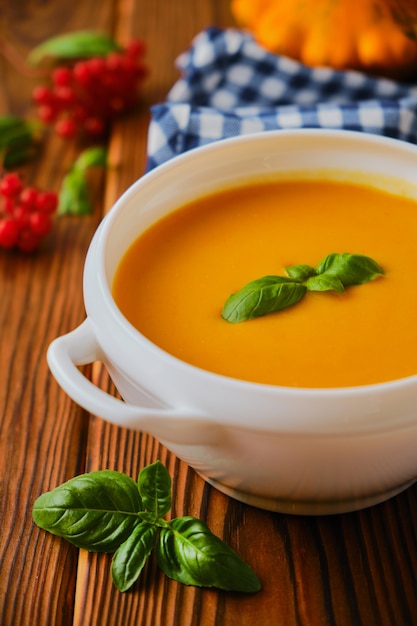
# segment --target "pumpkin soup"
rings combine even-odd
[[[194,201],[168,214],[139,236],[122,258],[113,281],[113,296],[122,313],[140,332],[166,351],[187,362],[204,369],[243,380],[295,387],[332,387],[371,384],[417,374],[417,205],[415,201],[368,186],[328,180],[289,180],[258,184],[221,191]],[[248,282],[267,275],[285,275],[285,268],[298,264],[316,265],[330,253],[346,252],[370,256],[382,266],[385,277],[343,291],[311,292],[296,306],[237,324],[229,324],[221,315],[225,300]]]

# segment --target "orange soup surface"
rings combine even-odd
[[[296,387],[337,387],[376,383],[417,374],[417,203],[411,199],[379,190],[369,186],[326,180],[289,180],[258,184],[222,191],[192,202],[165,216],[140,236],[125,253],[116,272],[113,284],[114,299],[124,316],[146,337],[172,355],[201,368],[227,376],[255,382]],[[235,324],[226,321],[220,316],[225,300],[248,282],[266,275],[285,275],[285,267],[303,263],[315,266],[331,252],[369,255],[383,267],[384,276],[363,285],[346,288],[345,292],[308,292],[301,302],[283,311]]]

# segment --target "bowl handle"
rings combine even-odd
[[[60,385],[71,398],[86,410],[118,426],[144,431],[163,441],[169,441],[184,445],[204,445],[216,443],[222,436],[222,427],[205,416],[185,408],[176,409],[170,408],[152,408],[136,406],[120,400],[102,390],[85,377],[77,367],[97,361],[103,361],[103,353],[96,339],[91,322],[88,318],[74,330],[54,340],[48,348],[47,357],[50,370]]]

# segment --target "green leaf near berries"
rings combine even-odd
[[[28,62],[33,65],[37,65],[46,58],[51,57],[55,59],[70,59],[87,58],[95,56],[104,56],[113,51],[117,51],[121,49],[119,45],[109,36],[103,33],[92,31],[76,31],[51,38],[44,41],[33,49],[28,56]]]
[[[171,521],[168,527],[162,528],[159,542],[157,549],[159,565],[168,576],[184,584],[208,587],[215,587],[223,589],[250,593],[260,590],[260,581],[254,573],[229,546],[225,544],[211,532],[203,521],[190,517],[180,517]]]
[[[33,509],[33,518],[36,524],[45,530],[66,539],[78,547],[97,552],[113,552],[125,541],[141,520],[138,514],[142,506],[140,495],[135,482],[129,477],[122,473],[110,470],[103,470],[78,476],[49,492],[43,494],[36,500]]]
[[[14,116],[0,116],[0,165],[2,164],[5,170],[9,170],[22,163],[34,155],[38,147],[40,125],[36,122],[29,122]]]
[[[59,194],[58,215],[75,215],[82,216],[91,214],[92,210],[92,206],[90,200],[87,181],[84,171],[72,168],[63,179]]]
[[[99,147],[92,147],[84,151],[77,159],[63,180],[59,194],[58,215],[75,215],[82,216],[91,214],[93,209],[89,193],[87,175],[87,170],[91,167],[102,167],[106,166],[107,154],[106,149]]]
[[[107,161],[107,151],[103,147],[97,146],[99,147],[91,147],[87,149],[82,152],[74,163],[74,167],[79,170],[83,170],[84,171],[91,167],[106,167]]]

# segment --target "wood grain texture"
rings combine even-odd
[[[147,41],[150,74],[137,112],[115,123],[108,141],[111,169],[94,181],[95,212],[85,219],[61,218],[46,248],[32,257],[0,252],[0,348],[3,383],[0,387],[0,626],[242,626],[407,626],[417,624],[417,488],[413,487],[388,502],[361,512],[329,517],[297,517],[269,513],[239,503],[216,491],[148,434],[120,429],[82,411],[61,391],[49,373],[44,355],[51,340],[77,326],[83,320],[82,273],[86,249],[99,221],[115,200],[144,170],[150,105],[162,100],[178,75],[173,61],[199,31],[209,25],[226,26],[232,23],[227,0],[84,0],[80,3],[57,0],[9,0],[0,14],[1,37],[23,58],[34,44],[55,33],[84,28],[100,28],[125,43],[134,35]],[[31,522],[31,510],[35,497],[83,471],[112,468],[136,477],[141,467],[157,459],[165,463],[173,479],[174,503],[171,516],[194,515],[201,518],[254,568],[263,583],[262,591],[251,596],[183,586],[165,577],[151,558],[137,584],[128,593],[118,593],[110,581],[110,557],[76,550],[66,542],[41,531]],[[57,189],[60,179],[78,152],[76,148],[50,136],[39,158],[24,171],[32,184]],[[36,79],[30,76],[22,77],[7,60],[0,58],[0,113],[30,114],[29,96]],[[89,371],[94,382],[112,394],[116,392],[104,368],[95,364]]]

